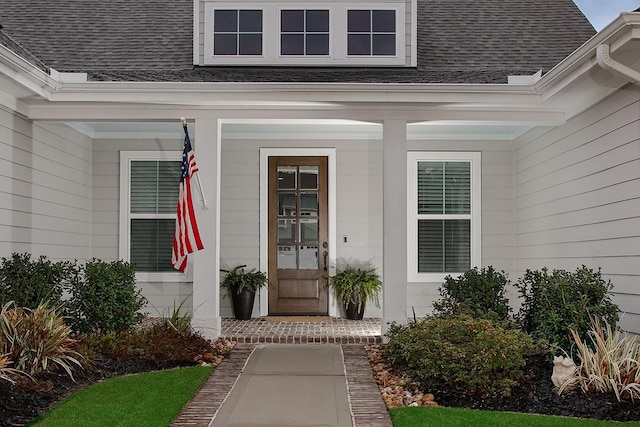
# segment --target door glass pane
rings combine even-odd
[[[300,233],[301,237],[300,242],[318,242],[318,220],[314,219],[313,220],[307,219],[300,219]]]
[[[295,216],[297,211],[296,194],[294,193],[278,193],[278,216]]]
[[[296,258],[297,260],[297,253],[296,255],[297,247],[295,246],[290,246],[278,245],[277,269],[296,269],[297,265]]]
[[[300,193],[300,202],[301,206],[300,211],[300,216],[309,216],[318,217],[318,193]]]
[[[279,166],[277,170],[278,174],[278,189],[296,189],[296,166]]]
[[[300,246],[299,253],[299,269],[304,270],[318,270],[318,247],[316,246],[302,245],[304,246]]]
[[[300,188],[305,190],[312,189],[318,189],[318,176],[319,170],[318,166],[300,166]]]
[[[295,242],[297,235],[297,223],[295,219],[278,219],[278,243]]]

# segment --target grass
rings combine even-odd
[[[189,367],[172,369],[115,378],[94,384],[69,396],[28,425],[42,427],[50,426],[61,427],[83,427],[118,426],[157,427],[169,425],[183,407],[211,374],[213,367]]]
[[[406,408],[390,409],[390,413],[394,427],[477,427],[485,426],[498,427],[526,426],[531,427],[594,427],[619,425],[625,427],[640,426],[640,422],[629,422],[623,423],[562,417],[512,413],[495,411],[483,411],[467,409],[445,408],[410,407]]]

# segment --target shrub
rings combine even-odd
[[[560,392],[575,385],[579,384],[583,392],[598,392],[603,393],[610,392],[614,393],[618,401],[627,398],[634,400],[640,398],[640,339],[636,336],[622,335],[620,329],[613,332],[611,327],[605,320],[605,328],[602,327],[600,322],[597,318],[593,320],[592,326],[588,333],[591,345],[581,339],[579,335],[575,330],[571,331],[581,363],[577,370],[578,374],[576,378],[569,379],[560,387]]]
[[[139,328],[127,331],[113,332],[103,335],[94,335],[87,338],[89,347],[95,352],[123,359],[135,359],[153,363],[156,367],[161,368],[178,365],[191,364],[207,353],[215,353],[210,341],[193,331],[180,331],[170,325],[163,323],[156,323],[147,328]]]
[[[513,329],[506,329],[489,319],[462,315],[458,317],[430,318],[404,326],[393,325],[387,334],[389,341],[383,348],[386,359],[393,367],[403,370],[417,382],[423,392],[432,392],[440,390],[461,395],[472,395],[484,397],[501,396],[509,396],[512,387],[523,381],[525,361],[523,355],[533,349],[533,343],[530,337]]]
[[[68,303],[70,317],[69,322],[74,331],[85,333],[96,331],[103,333],[114,331],[127,330],[140,323],[144,315],[140,310],[145,307],[147,302],[135,285],[135,271],[132,264],[122,261],[105,262],[93,258],[85,264],[84,271],[84,280],[76,281],[70,289],[71,297]]]
[[[480,269],[476,268],[469,270],[462,275],[455,279],[450,276],[445,277],[445,282],[439,289],[441,299],[433,303],[434,311],[437,315],[454,316],[465,313],[473,315],[488,315],[503,321],[508,320],[511,309],[505,296],[505,289],[509,281],[506,273],[497,271],[490,265],[489,267]]]
[[[609,292],[612,288],[611,282],[602,279],[600,269],[596,272],[582,265],[574,274],[563,270],[553,270],[550,275],[545,267],[542,271],[527,270],[525,274],[515,285],[523,299],[522,305],[516,317],[516,321],[522,330],[530,334],[533,338],[568,351],[572,345],[571,330],[575,330],[579,336],[584,336],[590,328],[590,318],[605,320],[614,327],[619,318],[619,307],[611,301]]]
[[[14,302],[17,307],[37,308],[42,302],[47,302],[54,306],[60,304],[64,290],[74,278],[78,277],[78,268],[75,262],[63,261],[55,263],[43,256],[36,260],[31,259],[31,255],[27,253],[21,254],[13,253],[11,258],[3,258],[0,267],[0,306],[10,301]]]
[[[11,359],[15,361],[16,369],[35,375],[45,372],[55,370],[56,366],[64,369],[72,379],[71,364],[82,367],[76,357],[80,356],[73,348],[76,341],[70,337],[72,331],[63,321],[56,308],[49,308],[44,303],[34,309],[17,307],[12,302],[4,305],[0,314],[0,354],[8,354]]]

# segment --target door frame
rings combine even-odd
[[[328,223],[329,269],[328,274],[335,275],[336,244],[336,148],[260,148],[260,266],[260,270],[268,274],[268,191],[268,175],[269,171],[268,164],[269,157],[275,156],[280,157],[320,156],[327,157],[328,164],[327,174],[328,184],[327,207]],[[259,295],[260,311],[260,316],[268,316],[268,288],[262,288]],[[333,317],[338,316],[338,309],[334,298],[329,291],[329,315]]]

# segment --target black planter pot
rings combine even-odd
[[[255,296],[255,292],[250,291],[246,289],[239,293],[233,292],[232,296],[232,300],[233,308],[235,319],[240,320],[247,320],[251,319]]]
[[[347,319],[354,320],[362,320],[364,315],[365,307],[363,303],[359,312],[357,309],[357,304],[350,302],[345,305],[345,312]]]

